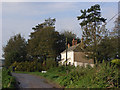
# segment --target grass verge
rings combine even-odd
[[[120,86],[120,82],[119,69],[115,66],[114,66],[109,63],[103,63],[98,65],[93,68],[89,66],[88,65],[85,69],[85,67],[76,67],[76,68],[72,66],[61,66],[52,68],[47,71],[47,73],[35,72],[16,72],[19,73],[24,73],[31,74],[44,77],[45,78],[49,80],[53,81],[58,84],[62,87],[67,88],[119,88]]]
[[[12,76],[10,70],[5,68],[2,68],[2,89],[9,88],[16,88],[16,81],[14,77]]]

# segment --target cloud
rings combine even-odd
[[[9,14],[13,15],[14,13],[14,15],[21,14],[19,15],[23,16],[21,15],[26,16],[41,15],[52,14],[63,11],[67,11],[66,10],[74,8],[76,6],[72,3],[3,3],[3,14],[9,15],[7,14],[11,15]]]

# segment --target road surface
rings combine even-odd
[[[53,84],[47,83],[47,80],[44,79],[39,76],[32,75],[28,74],[16,73],[12,73],[12,77],[13,75],[19,83],[19,87],[22,88],[58,88]]]

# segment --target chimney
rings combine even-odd
[[[72,46],[77,45],[77,40],[74,40],[73,38],[72,42]]]
[[[68,42],[68,48],[70,48],[70,44]]]
[[[77,45],[77,40],[75,40],[74,43],[74,45]]]
[[[83,44],[83,36],[81,39],[81,44]]]
[[[82,48],[84,48],[83,37],[83,35],[81,39],[81,44]]]
[[[72,41],[72,46],[74,46],[74,38]]]

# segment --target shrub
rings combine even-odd
[[[43,62],[43,67],[42,68],[43,70],[47,70],[53,67],[56,67],[57,65],[57,64],[53,58],[48,58],[47,60]]]
[[[11,76],[10,70],[5,68],[2,68],[2,77],[3,75],[2,80],[2,88],[15,88],[15,82],[16,84],[15,79],[15,78]]]
[[[120,67],[120,59],[113,59],[111,62],[114,64],[119,65]]]
[[[111,88],[116,87],[118,87],[119,86],[118,81],[119,75],[118,68],[114,67],[116,66],[110,65],[110,63],[103,63],[99,65],[98,66],[95,71],[93,75],[93,77],[92,81],[93,87],[98,88],[102,88],[100,87],[104,88],[109,87],[107,88],[113,87]]]
[[[89,66],[88,65],[85,69],[85,67],[81,67],[65,66],[61,66],[52,68],[48,70],[46,74],[43,74],[47,77],[45,78],[49,77],[51,79],[56,81],[57,82],[61,85],[67,88],[115,88],[119,87],[120,83],[120,75],[119,70],[115,65],[111,65],[111,63],[109,62],[104,62],[99,64],[98,65],[93,67],[93,68]]]
[[[48,59],[47,61],[46,59],[46,64],[44,65],[41,63],[35,60],[36,61],[32,61],[18,62],[14,62],[10,67],[13,72],[14,70],[17,71],[22,71],[33,72],[38,71],[47,70],[53,67],[56,67],[57,65],[57,64],[54,60],[50,59]]]

